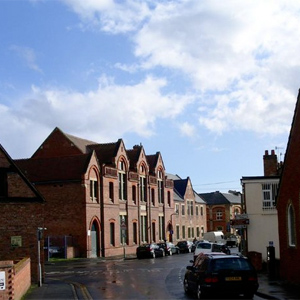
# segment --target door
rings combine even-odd
[[[91,257],[97,257],[97,255],[99,252],[99,241],[98,236],[99,236],[98,232],[97,228],[98,230],[97,224],[96,226],[95,221],[92,226],[91,233]]]

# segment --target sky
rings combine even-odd
[[[275,150],[279,160],[283,160],[286,149],[300,83],[300,0],[294,0],[242,0],[123,0],[0,0],[0,143],[13,159],[30,157],[56,127],[60,128],[63,132],[100,143],[116,142],[121,137],[124,141],[126,149],[142,144],[147,155],[161,153],[167,173],[177,174],[182,178],[190,177],[195,191],[199,193],[234,190],[241,191],[240,179],[244,176],[263,176],[263,156],[266,150]]]

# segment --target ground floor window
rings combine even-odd
[[[176,239],[179,240],[180,238],[180,229],[179,225],[176,225]]]
[[[140,224],[141,228],[141,241],[144,242],[148,242],[147,227],[147,216],[141,216],[141,220]]]
[[[116,223],[112,222],[110,224],[110,244],[113,246],[115,246],[115,224]]]
[[[137,222],[133,223],[133,243],[135,244],[139,243],[137,241],[137,223],[135,223]]]

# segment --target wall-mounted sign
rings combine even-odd
[[[11,236],[11,246],[14,247],[22,247],[22,237],[20,236]]]
[[[4,271],[0,271],[0,290],[4,290],[6,289],[5,282],[5,273]]]

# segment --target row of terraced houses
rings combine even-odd
[[[42,228],[44,250],[41,254],[42,260],[47,259],[51,250],[59,248],[64,249],[66,257],[104,257],[118,255],[135,253],[137,245],[146,242],[172,241],[200,239],[207,230],[231,231],[228,225],[230,220],[236,213],[240,213],[240,195],[213,193],[219,199],[215,206],[213,201],[208,205],[208,194],[199,195],[194,191],[190,177],[184,179],[166,172],[162,156],[160,152],[148,156],[141,144],[127,150],[122,139],[114,143],[101,144],[64,133],[61,129],[55,128],[30,158],[13,160],[1,146],[2,155],[0,171],[2,186],[0,196],[2,211],[6,211],[1,218],[7,220],[1,223],[11,224],[1,228],[6,235],[5,239],[0,236],[0,259],[9,259],[15,255],[20,256],[25,254],[31,239],[36,240],[35,236],[37,228]],[[28,253],[34,263],[38,262],[34,250],[36,246],[31,240]],[[32,267],[33,277],[36,273],[36,267]],[[28,211],[29,204],[34,205]],[[40,213],[35,215],[35,211]]]

